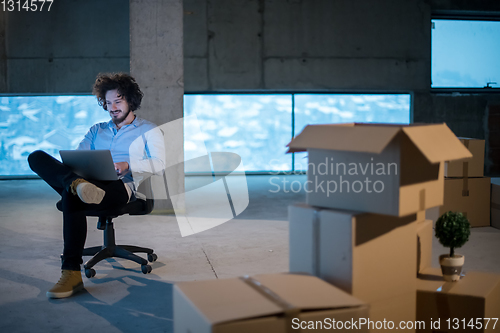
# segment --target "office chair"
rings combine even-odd
[[[87,278],[91,278],[95,276],[96,272],[93,268],[97,263],[105,259],[114,257],[126,259],[139,263],[144,274],[151,273],[152,267],[147,263],[157,261],[157,256],[152,249],[129,245],[117,245],[115,242],[115,234],[112,220],[117,217],[125,214],[134,215],[146,215],[152,212],[154,206],[154,202],[151,189],[151,177],[149,177],[141,183],[137,192],[146,194],[146,199],[138,199],[118,208],[90,211],[85,211],[86,216],[93,216],[98,217],[97,229],[103,230],[104,245],[92,247],[83,249],[83,256],[94,256],[84,264],[85,274]],[[147,253],[147,260],[135,254],[133,253]],[[62,204],[60,200],[57,204],[57,208],[62,212]]]

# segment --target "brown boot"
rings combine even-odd
[[[46,294],[48,298],[65,298],[70,296],[76,293],[84,288],[82,279],[80,271],[62,270],[62,274],[59,280]]]

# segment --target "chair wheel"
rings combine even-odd
[[[149,262],[153,262],[157,260],[158,258],[158,256],[154,253],[150,254],[148,254],[147,257]]]
[[[144,274],[148,274],[149,273],[152,271],[152,267],[149,265],[141,265],[141,269]]]
[[[85,270],[85,274],[87,278],[91,278],[95,276],[96,275],[96,271],[94,269],[90,268],[86,268]]]

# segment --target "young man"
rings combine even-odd
[[[28,156],[30,168],[62,196],[61,203],[63,214],[63,235],[64,243],[61,279],[47,293],[48,298],[61,298],[68,297],[84,288],[80,270],[83,262],[82,257],[86,236],[87,228],[85,211],[116,207],[127,204],[131,200],[135,200],[135,185],[132,173],[161,171],[165,168],[163,138],[156,125],[135,115],[134,111],[140,108],[143,95],[135,79],[124,73],[117,74],[102,74],[98,76],[93,88],[93,93],[97,98],[99,104],[109,113],[111,121],[93,125],[77,148],[86,150],[107,149],[111,151],[115,167],[120,179],[116,181],[96,181],[79,177],[69,168],[43,151],[35,151]],[[143,144],[136,145],[138,137]]]

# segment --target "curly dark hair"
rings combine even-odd
[[[143,94],[134,78],[128,74],[124,73],[100,73],[97,77],[93,87],[92,93],[96,96],[99,104],[101,106],[107,111],[107,107],[105,95],[110,90],[117,89],[119,94],[125,98],[131,111],[135,111],[140,108],[141,103],[143,96]]]

